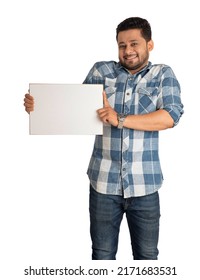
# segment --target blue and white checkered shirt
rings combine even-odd
[[[161,187],[163,179],[159,158],[158,147],[158,131],[141,131],[127,128],[119,129],[108,124],[104,125],[103,135],[97,135],[95,139],[94,147],[87,173],[92,187],[98,192],[105,194],[122,195],[126,198],[137,196],[142,196],[153,193]],[[153,65],[149,62],[148,65],[139,72],[133,75],[128,72],[121,64],[113,61],[107,62],[99,62],[95,63],[84,81],[85,84],[103,84],[110,105],[118,113],[123,113],[127,115],[146,114],[160,109],[164,109],[170,114],[174,121],[174,125],[176,125],[183,112],[183,107],[180,97],[180,86],[172,70],[169,66],[161,64]]]

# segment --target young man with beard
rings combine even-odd
[[[112,260],[116,259],[120,226],[124,214],[126,214],[131,240],[133,256],[135,260],[156,260],[158,256],[159,222],[160,214],[159,195],[158,191],[162,184],[163,178],[159,159],[158,142],[159,131],[173,127],[178,123],[183,111],[180,95],[180,86],[171,68],[163,64],[152,64],[149,60],[149,53],[153,50],[154,44],[152,40],[151,27],[147,20],[137,17],[127,18],[117,26],[116,35],[119,53],[119,62],[111,61],[96,62],[89,72],[84,82],[86,84],[104,84],[103,98],[105,106],[97,110],[99,117],[104,124],[103,135],[96,135],[93,151],[87,172],[90,180],[90,219],[91,225],[90,230],[92,242],[92,260]],[[30,95],[26,94],[24,104],[27,112],[33,111],[34,101]]]

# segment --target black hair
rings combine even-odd
[[[116,32],[116,39],[118,39],[118,36],[119,32],[128,30],[133,29],[139,29],[141,30],[141,34],[143,37],[147,42],[151,40],[152,33],[151,31],[151,27],[148,21],[145,19],[138,17],[130,17],[121,22],[117,27]]]

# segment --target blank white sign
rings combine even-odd
[[[29,83],[29,89],[30,95],[34,96],[34,111],[30,113],[30,121],[29,130],[30,134],[43,135],[61,134],[82,135],[99,135],[103,134],[103,124],[99,119],[96,110],[103,107],[103,99],[102,95],[103,89],[103,85],[85,84],[57,84]]]

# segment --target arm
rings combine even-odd
[[[163,130],[168,128],[172,128],[174,126],[174,122],[172,118],[169,113],[165,110],[164,109],[160,109],[154,112],[141,115],[130,115],[126,117],[124,123],[124,127],[132,129],[148,131],[156,131]]]
[[[141,130],[146,131],[155,131],[162,130],[173,127],[174,123],[173,119],[167,111],[163,109],[160,109],[154,112],[141,115],[128,115],[125,119],[124,123],[124,127],[131,129]],[[97,111],[98,115],[102,122],[106,124],[106,123],[114,126],[118,126],[118,123],[117,112],[110,106],[106,96],[105,92],[103,92],[104,107],[98,110]]]
[[[124,122],[124,126],[131,129],[151,131],[156,131],[166,129],[174,126],[178,124],[180,118],[183,113],[183,105],[181,101],[180,94],[180,86],[171,68],[167,66],[163,66],[160,72],[160,84],[159,93],[157,96],[157,102],[155,110],[146,114],[130,115],[127,116]],[[108,123],[114,126],[118,126],[117,112],[114,111],[109,104],[104,92],[104,108],[98,110],[99,117],[104,123]]]

